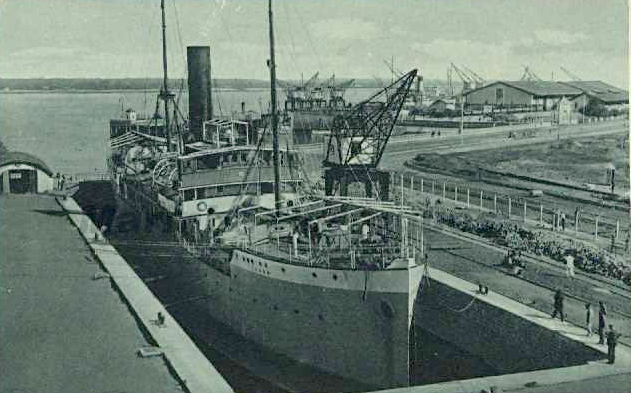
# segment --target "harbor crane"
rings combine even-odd
[[[462,91],[465,92],[474,89],[479,85],[483,84],[484,80],[480,77],[476,75],[474,76],[471,75],[466,71],[458,67],[453,63],[451,63],[451,68],[454,72],[448,74],[456,73],[463,83],[463,87]]]
[[[476,87],[479,87],[485,84],[486,83],[484,79],[476,73],[467,67],[465,65],[463,68],[468,72],[470,76],[476,83]]]
[[[331,133],[328,140],[325,158],[323,162],[325,183],[325,195],[335,195],[338,191],[340,196],[348,196],[348,186],[352,183],[364,183],[367,197],[372,197],[374,190],[377,195],[377,199],[387,200],[390,186],[390,176],[388,172],[377,169],[398,117],[412,85],[417,75],[416,69],[402,76],[390,85],[381,90],[366,100],[354,106],[349,112],[334,118]]]
[[[417,75],[414,80],[414,88],[411,93],[410,101],[416,106],[420,105],[422,101],[422,97],[424,93],[422,87],[423,76]],[[391,72],[393,77],[393,83],[395,78],[400,78],[405,74],[394,67],[394,59],[390,62],[384,59],[383,61]]]
[[[565,68],[561,66],[561,70],[565,72],[573,81],[581,81],[581,78],[580,78],[575,74],[571,72]]]
[[[345,102],[343,97],[347,89],[351,87],[355,81],[355,78],[338,84],[335,83],[335,75],[333,74],[328,83],[326,87],[329,92],[329,106],[334,108],[345,105]]]
[[[524,73],[520,79],[520,81],[541,81],[543,80],[532,71],[530,70],[528,66],[524,65]]]

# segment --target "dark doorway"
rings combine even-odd
[[[10,192],[15,194],[19,194],[33,192],[37,192],[37,175],[35,170],[9,170],[9,184]]]

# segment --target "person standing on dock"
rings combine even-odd
[[[591,337],[592,333],[592,319],[593,311],[590,303],[586,303],[585,305],[586,313],[586,323],[587,337]]]
[[[575,274],[574,267],[574,258],[572,255],[568,254],[565,256],[566,264],[566,273],[567,277],[572,278],[574,278]]]
[[[604,344],[604,330],[606,325],[606,321],[607,311],[605,305],[602,301],[599,301],[599,317],[598,328],[599,340],[598,344]]]
[[[617,344],[617,341],[621,334],[617,332],[610,323],[609,330],[606,336],[607,340],[608,352],[608,364],[614,364],[615,360],[615,348]]]
[[[557,313],[560,314],[560,318],[563,323],[564,321],[564,296],[561,290],[559,289],[558,289],[555,294],[554,299],[554,311],[552,315],[552,319],[556,318]]]

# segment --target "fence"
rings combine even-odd
[[[579,211],[567,212],[556,206],[546,205],[541,196],[519,197],[487,192],[464,185],[430,180],[408,174],[400,174],[393,177],[392,182],[393,195],[398,199],[404,196],[403,189],[420,192],[422,196],[434,196],[455,203],[457,207],[495,213],[507,219],[537,225],[578,237],[604,241],[614,250],[629,252],[630,221],[605,215]]]

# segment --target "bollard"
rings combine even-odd
[[[446,187],[444,182],[443,185],[443,194],[442,192],[443,199],[446,199]]]
[[[595,239],[598,239],[598,228],[599,220],[599,216],[596,217],[595,226]]]
[[[454,197],[454,201],[457,202],[458,200],[458,188],[459,187],[455,186]]]
[[[510,197],[508,199],[508,219],[510,219],[511,215],[511,213],[512,201]]]
[[[467,189],[467,207],[470,208],[470,189]]]
[[[483,208],[483,191],[480,191],[480,210],[484,209]]]
[[[541,203],[540,208],[540,224],[543,225],[543,206]]]
[[[497,196],[498,195],[494,194],[494,213],[497,213]]]

